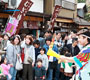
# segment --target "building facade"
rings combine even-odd
[[[56,4],[61,5],[59,6],[63,6],[62,7],[57,18],[56,17],[55,27],[59,28],[63,31],[66,30],[64,31],[69,31],[69,29],[75,29],[76,28],[77,30],[77,25],[74,24],[73,19],[77,17],[77,0],[59,0],[59,3],[58,0],[45,0],[45,13],[51,15],[53,14],[53,11]]]
[[[38,31],[41,27],[43,24],[44,9],[44,0],[38,0],[38,3],[37,0],[32,0],[33,4],[24,18],[24,20],[22,24],[21,29],[26,29],[23,31],[24,30],[20,30],[20,34],[22,33],[31,34],[35,34],[33,35],[37,36],[37,33],[40,31]],[[22,0],[0,0],[0,6],[2,6],[2,8],[0,10],[0,26],[4,26],[5,29],[6,25],[6,24],[10,15],[13,15],[14,11],[3,11],[6,10],[12,10],[13,8],[13,10],[18,8],[18,7],[20,4]]]

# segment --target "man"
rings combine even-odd
[[[68,44],[67,47],[69,49],[72,56],[72,57],[77,55],[80,51],[79,47],[77,46],[78,44],[78,39],[76,38],[72,38],[72,44]],[[75,74],[75,70],[76,70],[73,66],[73,74]]]
[[[80,51],[79,47],[77,46],[78,44],[78,39],[76,38],[72,38],[72,44],[68,44],[67,47],[70,51],[72,55],[72,56],[76,56]]]
[[[72,42],[72,38],[76,38],[77,34],[77,31],[76,30],[72,30],[70,33],[69,37],[68,35],[69,39],[67,42],[67,44],[71,44]]]
[[[56,70],[55,73],[56,76],[54,77],[56,78],[58,74],[57,71],[58,62],[56,58],[51,56],[48,56],[49,65],[48,68],[48,75],[46,76],[48,76],[47,80],[53,80],[53,72],[54,74],[53,70],[55,69]],[[47,53],[48,49],[49,50],[52,40],[52,36],[51,38],[50,36],[46,38],[46,45],[45,43],[44,47],[46,51],[46,55]],[[53,45],[52,48],[52,50],[56,52],[57,53],[58,53],[58,49],[56,45]]]
[[[61,61],[67,62],[71,62],[76,64],[77,69],[76,74],[76,80],[90,80],[90,31],[86,31],[86,32],[80,34],[78,38],[79,43],[82,45],[83,45],[83,49],[79,52],[79,54],[73,57],[68,57],[62,56],[60,57]]]
[[[54,43],[57,47],[59,51],[60,54],[60,51],[63,46],[62,46],[61,33],[58,31],[57,30]]]

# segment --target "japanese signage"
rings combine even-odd
[[[11,36],[14,34],[18,25],[18,20],[15,18],[10,16],[9,22],[7,24],[5,31],[6,32],[10,33]]]
[[[54,9],[54,11],[51,19],[50,26],[50,27],[48,28],[53,29],[54,25],[54,23],[59,13],[61,6],[60,5],[56,5]]]
[[[15,34],[16,28],[17,30],[17,34],[19,32],[19,28],[20,28],[23,22],[23,20],[26,14],[32,5],[34,3],[30,0],[22,0],[18,8],[17,9],[21,11],[17,11],[12,15],[14,16],[10,17],[9,21],[6,28],[5,32],[9,32],[12,36],[14,32]]]
[[[19,10],[21,10],[19,12],[15,12],[15,14],[13,16],[20,21],[19,22],[17,29],[17,34],[19,32],[19,28],[22,26],[23,20],[26,14],[32,5],[34,3],[30,0],[22,0],[22,1],[19,6],[18,9]]]

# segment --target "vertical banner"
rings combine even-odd
[[[22,0],[18,8],[18,10],[21,10],[19,11],[14,13],[13,15],[19,22],[16,33],[18,33],[21,26],[22,26],[23,20],[26,14],[30,8],[33,4],[34,3],[30,0]]]
[[[30,0],[22,0],[18,8],[17,9],[21,11],[15,11],[13,15],[11,16],[13,17],[10,17],[6,27],[5,32],[6,32],[10,33],[11,37],[14,33],[15,34],[16,31],[16,35],[18,33],[21,26],[22,26],[23,20],[26,14],[32,5],[34,3]]]
[[[51,19],[49,29],[51,29],[52,30],[54,26],[55,21],[60,11],[61,7],[60,5],[55,5],[54,11]]]
[[[14,34],[18,25],[18,20],[15,18],[11,16],[9,18],[9,22],[8,22],[5,30],[5,34],[6,32],[10,33],[11,36]]]

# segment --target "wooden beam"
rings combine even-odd
[[[38,21],[42,22],[43,20],[43,18],[31,16],[25,16],[24,20],[29,20],[34,21]],[[0,18],[7,18],[11,15],[13,14],[0,13]]]
[[[84,26],[86,25],[82,26],[84,25],[78,27],[81,29],[82,29],[86,27],[89,29],[90,29],[90,26]]]
[[[60,18],[57,18],[56,21],[59,22],[71,23],[73,23],[73,20]]]

